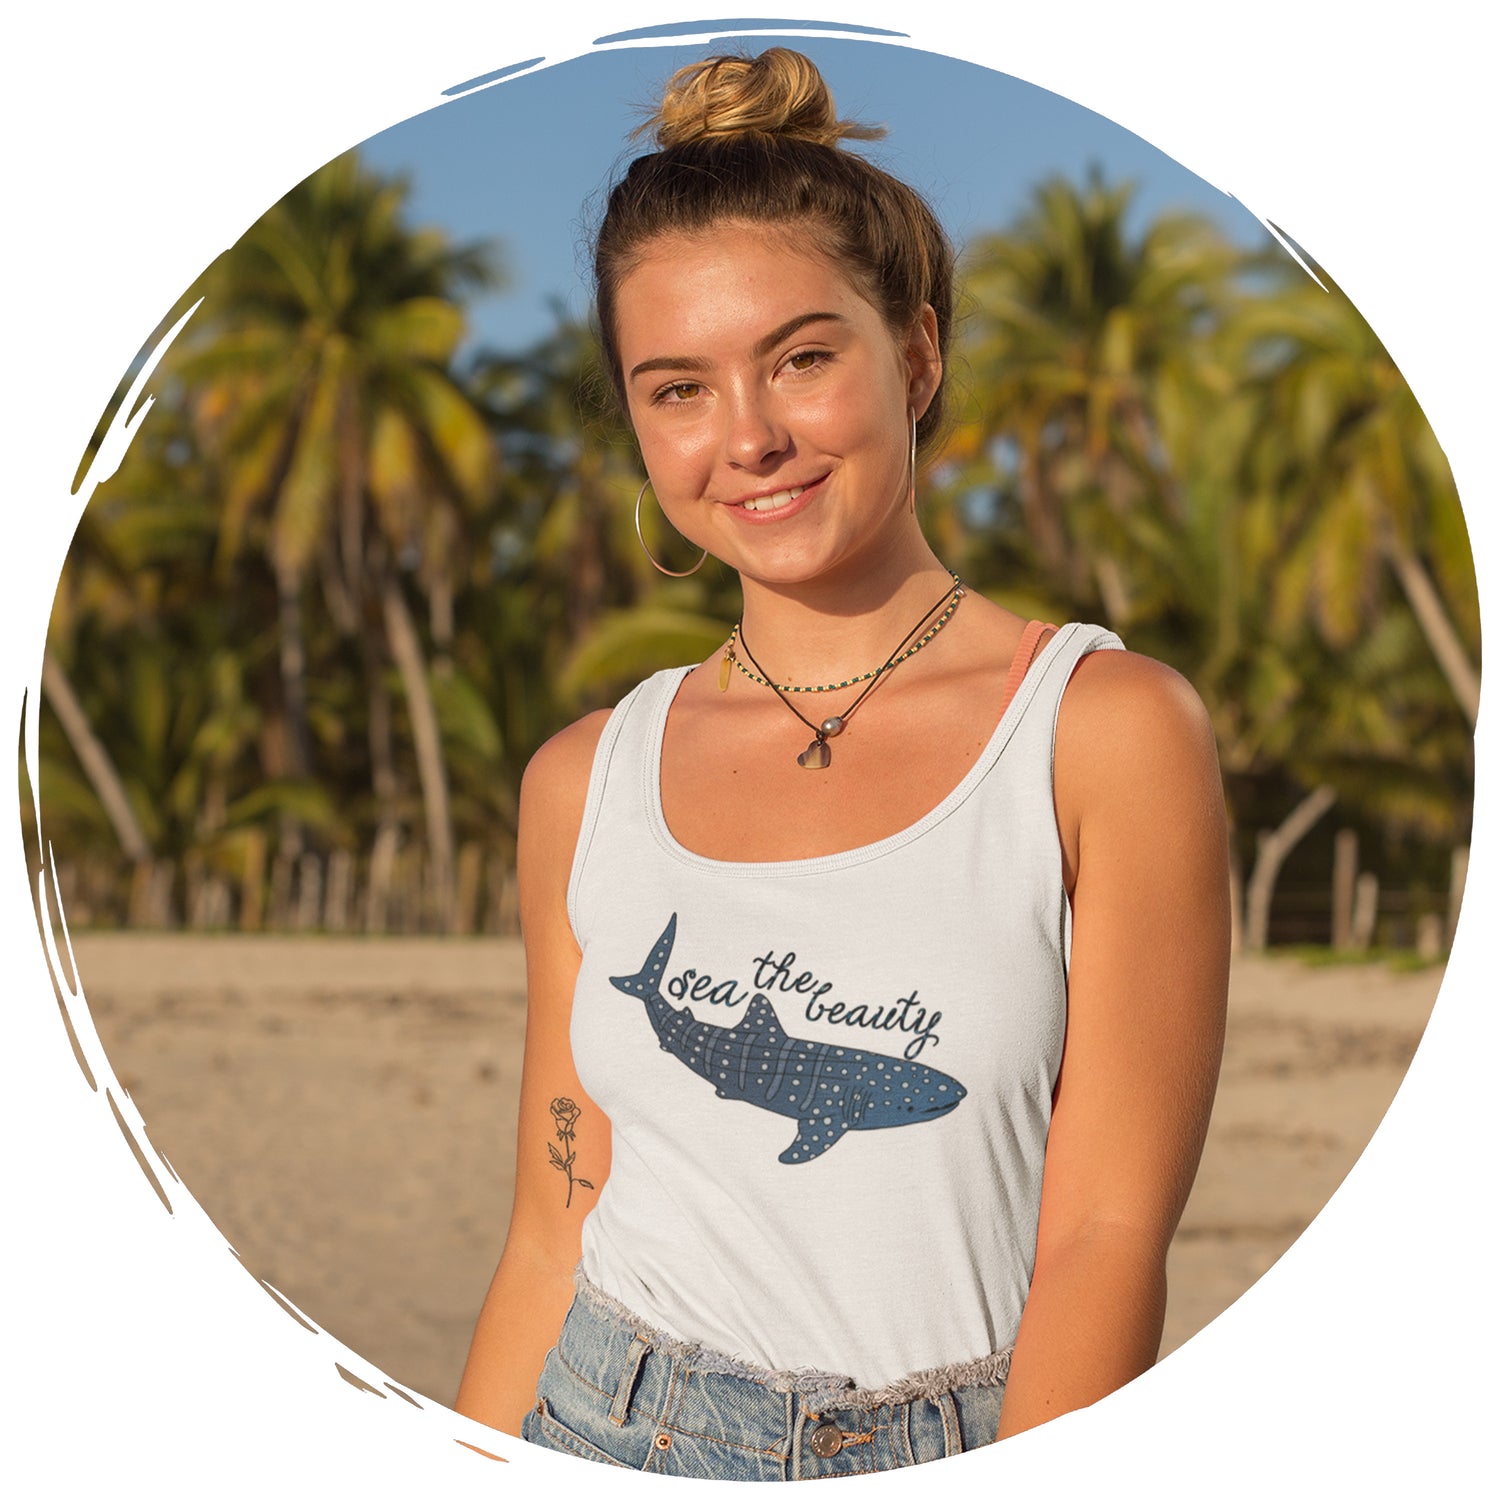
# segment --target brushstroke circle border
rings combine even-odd
[[[644,5],[581,6],[568,24],[445,0],[423,6],[419,36],[354,34],[352,6],[317,4],[261,12],[259,25],[205,39],[200,10],[173,1],[110,19],[34,18],[24,79],[8,104],[20,162],[13,201],[47,214],[25,224],[6,388],[17,474],[6,582],[12,712],[35,691],[50,591],[80,507],[68,491],[75,457],[144,326],[285,186],[353,142],[428,104],[476,61],[577,56],[595,37],[658,21]],[[176,1212],[166,1216],[120,1138],[124,1124],[150,1163],[138,1118],[95,1057],[98,1091],[88,1089],[67,1045],[13,855],[5,911],[26,997],[6,1008],[13,1228],[7,1266],[32,1311],[14,1309],[7,1403],[20,1438],[8,1455],[65,1466],[69,1489],[147,1471],[178,1494],[211,1472],[231,1491],[354,1481],[382,1495],[436,1480],[452,1493],[547,1480],[526,1454],[501,1475],[455,1445],[462,1419],[371,1395],[329,1369],[333,1361],[243,1274],[163,1164],[158,1180]],[[1481,258],[1479,50],[1456,4],[1428,5],[1420,34],[1377,35],[1364,9],[1342,4],[1266,5],[1256,20],[1158,0],[1118,11],[1093,0],[1070,7],[1067,24],[1017,13],[973,22],[957,7],[864,5],[844,17],[1055,89],[1124,124],[1289,228],[1331,268],[1391,349],[1432,420],[1465,496],[1482,494],[1478,362],[1497,332]],[[1485,1243],[1472,1185],[1489,1177],[1482,1060],[1495,1055],[1495,1009],[1484,1005],[1476,915],[1491,908],[1493,825],[1482,771],[1466,915],[1425,1041],[1376,1139],[1318,1221],[1238,1305],[1178,1354],[1108,1403],[964,1462],[973,1475],[1103,1481],[1148,1462],[1162,1488],[1196,1462],[1234,1465],[1230,1489],[1260,1487],[1278,1471],[1345,1484],[1361,1473],[1388,1494],[1408,1475],[1460,1474],[1479,1461],[1479,1355],[1494,1332]],[[1494,520],[1466,510],[1484,602],[1493,573]],[[295,13],[301,50],[284,48],[276,32]],[[349,1352],[345,1369],[368,1385],[378,1376]],[[171,151],[198,111],[197,141]],[[837,18],[840,6],[815,6],[806,21]],[[913,1470],[907,1493],[943,1477]],[[208,170],[222,132],[223,171]],[[1399,110],[1384,90],[1400,77]]]

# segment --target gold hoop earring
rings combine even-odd
[[[910,463],[909,467],[910,477],[909,506],[910,513],[915,514],[917,475],[917,418],[914,408],[910,410]]]
[[[701,557],[691,568],[681,571],[674,571],[662,565],[651,553],[644,537],[641,522],[641,506],[646,490],[652,486],[649,478],[638,493],[635,505],[635,527],[639,543],[648,560],[661,574],[675,578],[682,578],[696,573],[708,556],[707,550],[703,548]]]

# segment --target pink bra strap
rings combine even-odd
[[[1041,620],[1033,619],[1026,626],[1010,666],[1003,693],[1002,704],[1008,706],[1045,639],[1055,632],[1055,627]]]

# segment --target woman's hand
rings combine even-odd
[[[532,1403],[545,1354],[554,1343],[572,1296],[582,1222],[603,1186],[610,1165],[610,1124],[582,1089],[573,1066],[569,1033],[571,1009],[581,956],[567,916],[566,896],[594,752],[608,712],[599,712],[579,721],[544,745],[531,760],[522,783],[517,861],[521,920],[527,963],[527,1025],[519,1109],[515,1200],[504,1250],[479,1317],[455,1406],[461,1414],[518,1436],[522,1418]]]
[[[1228,973],[1229,921],[1226,817],[1213,734],[1203,705],[1183,678],[1154,660],[1103,649],[1082,658],[1064,695],[1056,737],[1053,787],[1073,918],[1066,1039],[1047,1147],[1035,1268],[1015,1348],[999,1432],[1001,1439],[1093,1402],[1150,1368],[1158,1353],[1166,1298],[1165,1258],[1201,1154],[1222,1051]]]

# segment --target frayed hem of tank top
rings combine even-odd
[[[779,1393],[798,1394],[818,1407],[836,1410],[870,1409],[922,1399],[934,1399],[965,1387],[1003,1385],[1008,1378],[1012,1349],[996,1351],[974,1359],[918,1371],[878,1388],[859,1388],[852,1378],[810,1368],[772,1370],[664,1333],[589,1280],[580,1266],[575,1273],[575,1289],[579,1299],[594,1311],[624,1325],[669,1357],[682,1361],[696,1371],[752,1381]]]

